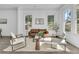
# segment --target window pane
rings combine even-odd
[[[71,12],[68,8],[68,10],[66,10],[64,15],[65,23],[65,30],[66,32],[70,32],[71,30]]]
[[[25,17],[25,22],[26,26],[25,24],[25,29],[28,30],[28,26],[30,29],[32,26],[32,15],[28,15],[26,16]]]
[[[54,23],[54,16],[52,15],[48,15],[48,27],[49,29],[53,29]]]

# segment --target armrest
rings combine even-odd
[[[12,42],[13,41],[16,39],[20,38],[22,37],[17,37],[15,38],[11,38]]]
[[[22,38],[26,39],[26,36],[22,36],[15,38],[18,39]]]
[[[16,37],[22,37],[23,35],[24,34],[20,34],[16,35]]]
[[[16,40],[18,38],[22,38],[26,36],[18,36],[20,37],[16,37]]]

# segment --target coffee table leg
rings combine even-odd
[[[64,45],[64,50],[66,53],[66,45]]]
[[[52,47],[52,39],[51,41],[51,49]]]
[[[36,43],[35,50],[40,50],[40,44],[39,39],[36,39]]]
[[[52,49],[52,45],[51,43],[51,47]]]

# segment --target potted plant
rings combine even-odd
[[[39,33],[38,31],[38,36],[40,37],[44,37],[44,31],[40,31]]]
[[[45,32],[42,31],[38,32],[35,36],[35,38],[33,38],[33,39],[33,43],[35,40],[34,39],[37,39],[43,37],[44,37],[44,33]]]

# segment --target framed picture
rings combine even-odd
[[[0,20],[0,24],[7,24],[7,19],[5,18],[1,18]]]
[[[44,18],[36,18],[35,20],[35,24],[41,25],[44,24]]]

